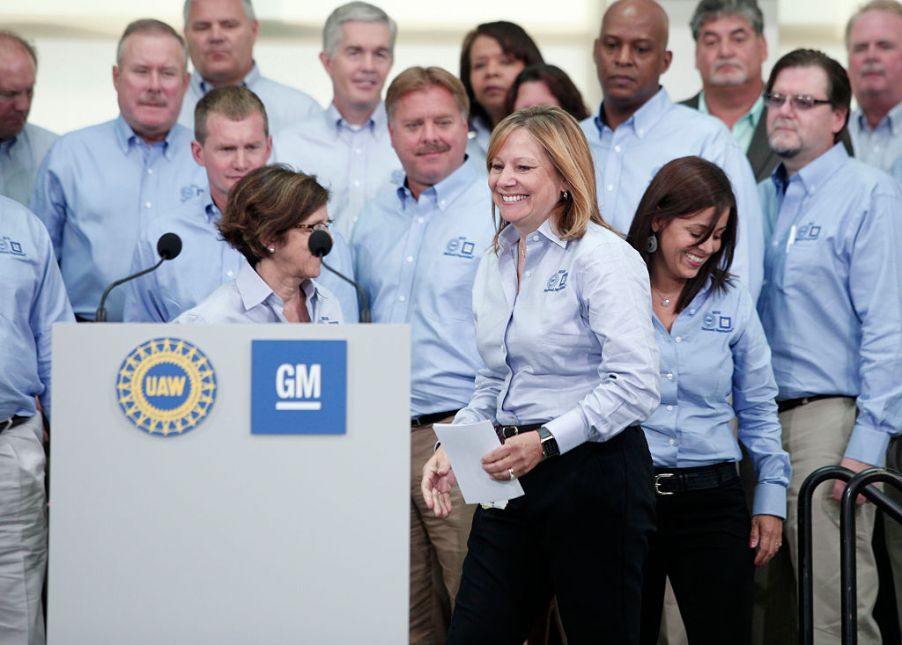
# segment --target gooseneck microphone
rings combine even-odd
[[[328,265],[322,258],[327,255],[331,251],[333,244],[331,236],[326,231],[314,230],[310,236],[308,242],[308,248],[313,255],[321,259],[322,266],[343,280],[351,285],[356,289],[360,314],[360,322],[365,323],[371,323],[371,318],[370,311],[366,294],[359,284]]]
[[[164,234],[158,239],[157,246],[157,251],[161,259],[153,266],[113,282],[108,285],[102,294],[99,304],[96,311],[95,322],[106,322],[106,315],[105,302],[110,293],[115,287],[156,270],[163,262],[173,259],[179,255],[182,249],[182,240],[176,233],[169,232]]]

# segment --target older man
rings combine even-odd
[[[253,58],[253,50],[259,27],[251,0],[184,0],[184,32],[194,70],[178,121],[188,127],[193,128],[194,108],[199,99],[213,88],[229,85],[238,85],[248,88],[260,97],[266,107],[272,131],[276,132],[313,115],[321,113],[322,109],[312,97],[301,91],[262,76]]]
[[[23,204],[27,203],[32,191],[35,177],[39,166],[51,145],[58,138],[54,133],[27,122],[32,100],[37,68],[37,55],[35,49],[16,33],[0,30],[0,193]]]
[[[883,463],[890,437],[898,434],[902,417],[902,274],[902,225],[897,214],[902,198],[899,184],[883,173],[849,157],[838,139],[848,120],[851,91],[848,76],[840,64],[817,50],[795,50],[777,61],[766,86],[767,126],[770,145],[781,160],[770,182],[761,183],[763,204],[772,229],[766,243],[765,282],[758,309],[772,350],[784,446],[793,461],[784,544],[797,567],[798,495],[801,483],[816,468],[834,462],[856,471]],[[814,608],[815,642],[840,643],[839,501],[843,484],[820,489],[813,506]],[[877,594],[875,561],[871,546],[875,507],[867,503],[856,511],[859,643],[880,643],[880,634],[871,614]]]
[[[351,2],[335,9],[327,19],[323,32],[323,50],[319,57],[332,82],[334,100],[325,112],[284,132],[276,132],[274,157],[277,161],[287,163],[299,171],[315,175],[331,190],[329,210],[339,233],[348,237],[366,201],[372,198],[394,170],[400,170],[400,163],[390,144],[385,111],[381,98],[382,89],[392,65],[396,30],[395,22],[382,10],[364,2]]]
[[[731,179],[738,205],[739,235],[732,271],[740,277],[755,297],[760,289],[762,272],[762,241],[761,212],[753,175],[744,154],[720,121],[691,109],[673,104],[658,79],[670,66],[672,55],[667,49],[668,19],[662,7],[652,0],[619,0],[609,6],[603,17],[600,34],[594,45],[594,59],[604,99],[596,115],[581,122],[596,163],[599,205],[604,218],[617,229],[627,232],[644,190],[659,168],[669,160],[688,155],[698,155],[721,166]]]
[[[121,113],[116,119],[69,133],[55,142],[40,168],[30,206],[48,228],[76,316],[83,320],[92,320],[104,285],[127,274],[138,234],[145,222],[167,213],[180,204],[205,190],[206,184],[191,156],[191,132],[175,123],[188,80],[184,40],[168,24],[144,18],[129,24],[121,37],[112,74]],[[108,320],[122,320],[122,291],[116,290],[108,302]]]
[[[446,521],[438,518],[427,508],[420,487],[422,468],[432,454],[435,441],[434,422],[449,422],[469,401],[480,360],[476,345],[470,294],[479,260],[492,241],[491,198],[484,171],[471,161],[466,163],[469,105],[464,87],[456,77],[441,68],[412,67],[401,73],[389,86],[386,102],[392,144],[404,167],[404,179],[397,185],[386,185],[363,210],[351,241],[357,275],[372,302],[373,322],[408,324],[411,328],[411,508],[410,643],[443,643],[448,624],[441,612],[434,612],[434,594],[443,595],[446,615],[459,585],[473,508],[464,504],[459,489],[452,491],[454,509]],[[432,585],[436,577],[444,582],[437,591]]]
[[[849,74],[853,92],[860,108],[852,114],[849,126],[857,157],[866,163],[887,171],[902,157],[902,4],[894,0],[873,0],[863,6],[849,19],[846,29],[846,40]]]
[[[47,419],[51,413],[51,327],[54,322],[72,321],[72,313],[46,230],[32,213],[16,202],[0,196],[0,268],[4,297],[0,299],[0,399],[0,643],[7,645],[44,645],[42,594],[47,558],[47,517],[44,479],[46,462],[43,444],[44,427],[36,396]]]

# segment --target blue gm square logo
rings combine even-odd
[[[307,340],[253,340],[252,345],[252,434],[346,434],[347,345],[345,340],[311,341]]]

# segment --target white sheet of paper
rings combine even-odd
[[[481,458],[499,446],[500,441],[490,421],[482,421],[474,424],[435,424],[433,428],[449,459],[457,481],[466,502],[486,504],[510,500],[522,496],[524,492],[520,484],[516,479],[508,481],[495,481],[482,469]]]

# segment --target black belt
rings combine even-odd
[[[536,424],[514,425],[509,425],[495,426],[495,429],[498,436],[502,443],[507,439],[517,435],[538,430],[545,423],[534,423]]]
[[[658,495],[671,495],[675,493],[712,489],[737,480],[739,477],[735,462],[723,462],[715,465],[689,468],[654,468],[654,482],[655,490]]]
[[[32,417],[24,416],[12,416],[0,422],[0,432],[13,428],[24,423]]]
[[[411,418],[411,428],[418,428],[434,424],[436,422],[456,414],[460,410],[451,410],[447,411],[434,413],[417,416]]]
[[[793,399],[789,399],[777,402],[778,408],[778,412],[781,413],[792,410],[798,407],[803,406],[816,401],[824,399],[841,397],[841,395],[815,395],[811,396]]]

